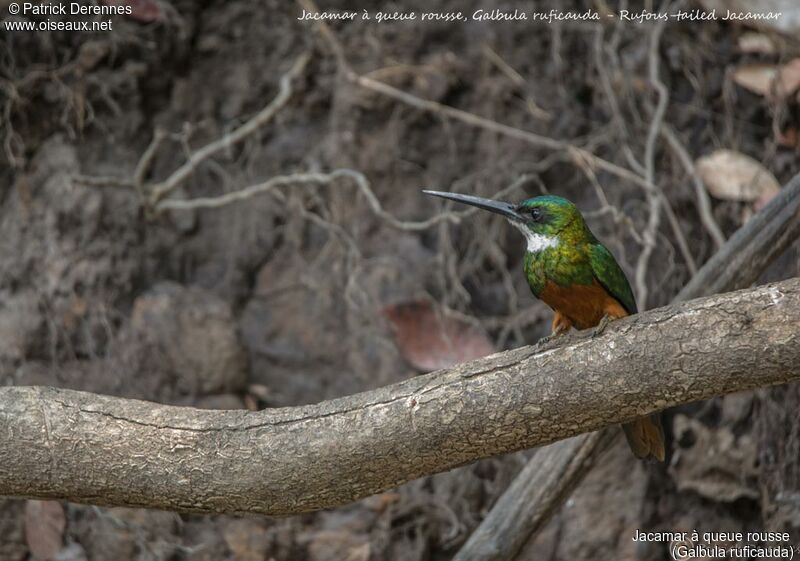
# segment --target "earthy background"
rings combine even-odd
[[[489,352],[534,342],[549,331],[550,311],[530,295],[521,271],[524,240],[495,216],[476,214],[426,222],[449,207],[418,193],[422,186],[518,200],[547,191],[569,197],[581,207],[595,234],[607,243],[636,286],[641,308],[666,304],[718,247],[799,169],[800,28],[752,28],[724,22],[669,22],[660,34],[655,23],[583,22],[331,22],[328,35],[298,18],[302,7],[289,1],[129,0],[133,14],[113,19],[114,31],[105,33],[0,33],[0,384],[43,384],[206,408],[262,408],[308,403],[372,388]],[[533,451],[471,464],[337,510],[279,520],[192,515],[19,500],[0,501],[0,559],[234,560],[449,560]],[[795,386],[725,397],[666,413],[670,453],[665,466],[637,463],[622,443],[610,451],[523,555],[523,559],[666,559],[665,544],[634,547],[634,530],[788,530],[800,546],[800,390]],[[165,200],[218,196],[283,175],[349,168],[365,175],[366,186],[345,175],[325,184],[295,181],[243,201],[217,208],[158,211],[148,201],[153,185],[169,177],[195,150],[228,134],[275,98],[281,77],[305,53],[310,60],[293,81],[291,96],[268,123],[200,163]],[[617,0],[497,3],[405,0],[401,3],[321,2],[321,8],[377,11],[576,10],[654,9],[653,3]],[[489,125],[477,127],[447,115],[439,106],[417,107],[355,83],[351,71],[416,96],[582,148],[640,178],[649,177],[666,198],[660,199],[638,182],[593,166],[569,147],[549,148]],[[763,275],[764,282],[799,275],[797,244]],[[674,2],[671,8],[700,9],[699,2]]]

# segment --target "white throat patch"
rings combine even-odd
[[[531,253],[537,253],[548,248],[556,248],[559,244],[559,239],[555,236],[547,236],[533,232],[521,223],[514,221],[508,221],[515,227],[522,232],[526,238],[527,244],[527,251]]]

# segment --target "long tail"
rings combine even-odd
[[[657,413],[646,417],[642,417],[635,420],[622,426],[629,445],[635,456],[641,459],[646,459],[652,456],[656,459],[663,462],[665,459],[665,449],[664,434],[659,414]]]

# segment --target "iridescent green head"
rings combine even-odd
[[[583,219],[576,206],[567,199],[552,195],[545,195],[528,199],[518,204],[515,209],[517,214],[521,216],[525,227],[534,233],[545,236],[556,236],[572,225],[583,225]]]
[[[478,207],[504,216],[508,221],[525,235],[529,252],[537,252],[550,247],[555,247],[566,238],[571,242],[582,241],[591,235],[580,212],[575,205],[568,200],[559,196],[547,195],[531,198],[516,204],[466,195],[433,191],[423,191],[424,193]]]

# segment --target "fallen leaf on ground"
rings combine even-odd
[[[448,367],[497,352],[484,330],[463,320],[439,314],[429,302],[409,302],[386,307],[383,313],[392,326],[398,347],[405,359],[414,367],[423,371],[431,371]]]
[[[777,73],[775,65],[763,63],[758,63],[754,64],[748,64],[737,67],[733,72],[732,76],[735,83],[748,90],[763,96],[769,95],[771,91],[773,81]]]
[[[800,58],[795,58],[781,67],[781,80],[780,89],[785,92],[786,96],[790,95],[800,89]]]
[[[697,159],[696,166],[698,171],[710,194],[719,199],[751,202],[765,196],[773,195],[780,190],[780,185],[772,173],[756,160],[744,154],[732,150],[722,149]]]
[[[763,33],[752,31],[741,33],[737,41],[737,46],[740,51],[744,53],[772,54],[776,52],[775,44],[771,37]]]
[[[733,80],[739,85],[753,92],[771,99],[782,100],[787,98],[800,88],[800,58],[796,58],[781,66],[761,63],[741,65],[733,71]]]

